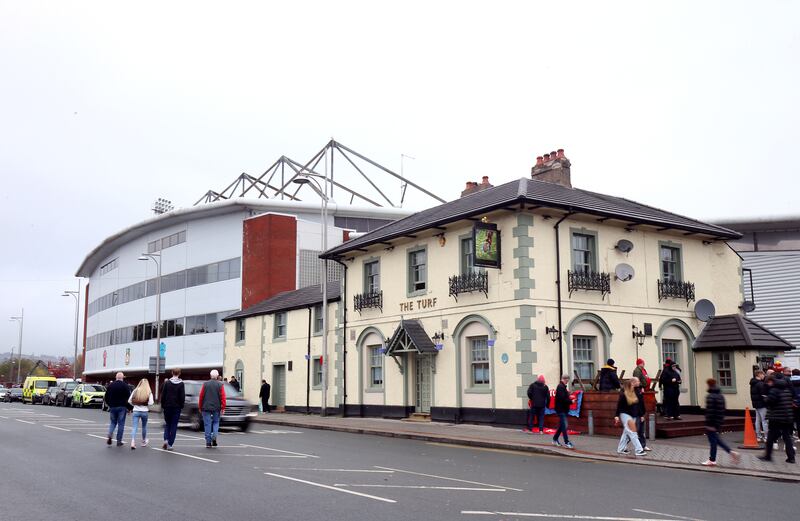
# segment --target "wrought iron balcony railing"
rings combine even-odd
[[[568,289],[570,297],[575,290],[601,291],[602,298],[611,291],[610,282],[610,274],[586,271],[568,271]]]
[[[488,299],[488,272],[473,272],[449,277],[449,296],[453,297],[457,300],[459,294],[473,292],[483,292]]]
[[[383,291],[378,292],[364,293],[354,295],[354,309],[361,314],[362,309],[375,308],[379,308],[382,313],[383,301]]]
[[[658,280],[657,284],[659,301],[660,301],[666,298],[678,298],[685,299],[688,303],[695,300],[695,287],[694,283],[680,281],[662,280]]]

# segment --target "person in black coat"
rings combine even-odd
[[[239,382],[236,378],[235,376],[231,376],[229,383],[237,392],[241,392],[241,386]]]
[[[732,451],[725,441],[720,437],[721,429],[725,418],[726,408],[725,400],[714,378],[707,379],[708,393],[706,397],[705,420],[705,429],[710,447],[710,454],[708,460],[702,464],[708,466],[716,466],[717,446],[723,448],[731,457],[734,463],[738,464],[740,460],[740,456],[738,452]]]
[[[754,373],[754,377],[749,381],[751,402],[755,415],[755,430],[758,441],[765,441],[767,436],[768,426],[766,416],[767,412],[766,403],[764,398],[768,390],[764,381],[765,377],[764,371],[759,370]]]
[[[795,463],[795,453],[792,436],[793,422],[793,394],[789,387],[789,380],[782,378],[777,378],[774,374],[767,377],[768,394],[764,397],[768,409],[767,416],[769,427],[766,445],[765,454],[758,457],[763,461],[770,461],[774,443],[781,437],[784,441],[787,458],[786,463]]]
[[[118,447],[123,445],[122,441],[124,432],[125,422],[129,405],[128,400],[131,393],[129,386],[124,381],[124,375],[121,371],[116,374],[116,380],[106,388],[105,401],[109,409],[110,421],[106,444],[112,445],[112,436],[116,428],[116,438]]]
[[[567,387],[570,378],[567,374],[561,376],[561,380],[557,387],[555,395],[555,410],[559,418],[559,425],[552,440],[552,444],[556,446],[562,446],[558,439],[563,432],[564,447],[571,449],[575,446],[569,441],[568,434],[568,425],[567,416],[571,407],[573,400]]]
[[[667,359],[664,364],[661,375],[659,379],[659,384],[663,391],[663,398],[664,414],[667,419],[673,419],[677,420],[681,419],[679,406],[680,386],[682,382],[680,373],[677,369],[675,362],[671,359]]]
[[[613,359],[608,359],[605,366],[602,367],[600,371],[599,382],[599,391],[616,391],[621,388],[620,381],[617,374],[617,368],[614,366],[615,362]]]
[[[167,450],[173,450],[172,448],[176,438],[178,425],[182,409],[185,404],[185,386],[180,377],[181,371],[178,367],[171,370],[172,377],[164,382],[161,392],[160,401],[164,418],[164,425],[163,444],[162,449]]]
[[[536,381],[529,385],[527,393],[530,403],[530,407],[528,419],[528,429],[533,432],[534,416],[538,421],[538,430],[539,434],[543,434],[545,415],[545,409],[549,401],[550,396],[548,387],[545,383],[544,375],[539,375]]]
[[[269,400],[270,396],[271,388],[270,384],[267,383],[266,380],[262,380],[262,384],[260,389],[259,396],[262,404],[262,408],[263,412],[268,413],[270,412]]]

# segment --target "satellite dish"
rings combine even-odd
[[[635,275],[635,271],[633,267],[625,263],[621,263],[615,267],[615,273],[616,279],[624,282],[632,279]]]
[[[752,301],[745,300],[741,306],[741,309],[746,313],[753,312],[756,308],[756,304]]]
[[[706,322],[715,315],[715,306],[710,300],[702,299],[696,302],[694,309],[695,313],[697,319],[703,322]]]
[[[633,244],[630,240],[622,239],[620,240],[619,240],[615,247],[620,251],[624,253],[629,253],[627,252],[633,251],[632,250],[634,246]]]

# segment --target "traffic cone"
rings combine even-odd
[[[750,413],[750,408],[745,408],[744,443],[737,448],[746,449],[758,450],[763,447],[759,444],[756,437],[753,422],[752,424]]]

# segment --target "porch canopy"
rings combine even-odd
[[[789,342],[764,327],[742,315],[735,314],[718,316],[711,318],[693,344],[693,351],[697,352],[708,351],[751,350],[788,351],[794,348]]]
[[[385,352],[386,356],[394,356],[402,353],[435,354],[438,352],[431,338],[418,320],[407,320],[401,319],[401,322],[387,343]]]

